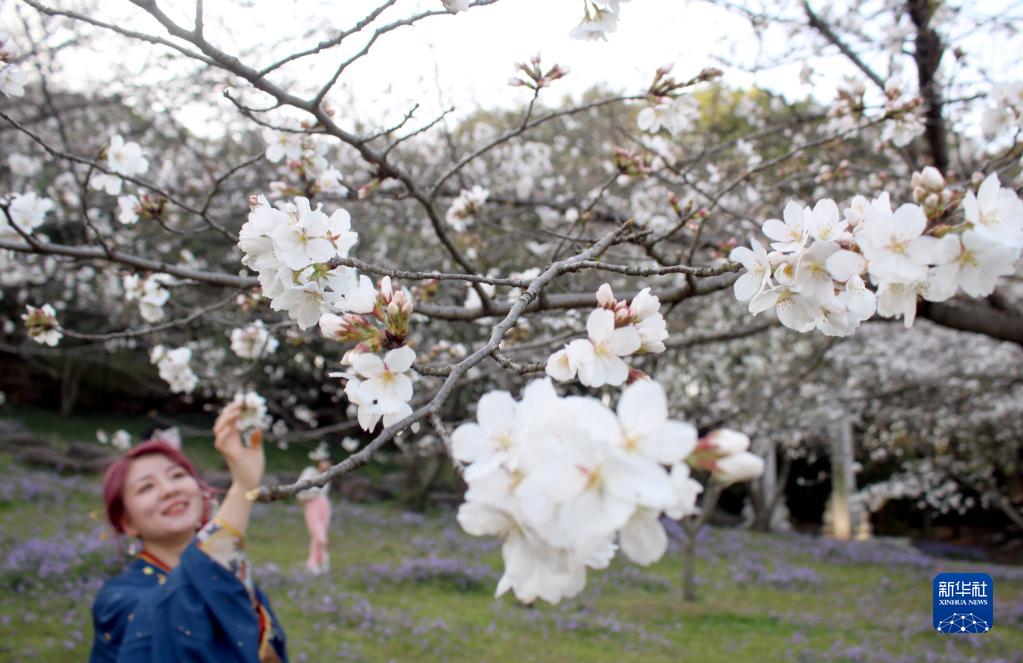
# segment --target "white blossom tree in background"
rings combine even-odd
[[[506,568],[497,592],[554,602],[582,591],[588,569],[604,569],[618,549],[639,565],[657,561],[668,547],[662,518],[683,519],[691,543],[723,487],[759,477],[767,451],[801,454],[837,416],[854,418],[874,459],[912,446],[902,465],[863,500],[907,496],[936,501],[931,486],[951,484],[938,508],[991,504],[1020,526],[1018,371],[1023,334],[1017,264],[1023,241],[1023,206],[1019,198],[1023,87],[1008,76],[1019,48],[1004,48],[1005,62],[972,61],[978,36],[1017,44],[1018,11],[923,1],[830,3],[828,12],[805,3],[705,3],[746,18],[762,48],[715,54],[695,68],[663,66],[625,92],[596,89],[577,99],[552,99],[569,69],[535,56],[517,65],[511,86],[524,102],[518,110],[450,108],[435,115],[360,108],[346,74],[369,61],[400,66],[394,35],[492,10],[499,0],[383,1],[343,28],[316,14],[296,19],[293,34],[244,34],[233,22],[237,9],[194,2],[54,3],[28,0],[0,9],[0,129],[6,150],[0,173],[0,276],[6,352],[30,361],[63,360],[66,386],[99,354],[188,400],[242,399],[253,427],[268,427],[279,444],[364,431],[370,441],[316,480],[259,488],[253,499],[282,499],[368,463],[386,447],[443,449],[468,487],[458,520],[469,534],[501,537]],[[631,5],[617,0],[582,0],[583,17],[567,36],[612,42]],[[112,47],[138,56],[102,65],[109,74],[99,89],[76,86],[65,73],[74,59]],[[769,85],[771,73],[795,66],[807,82],[837,71],[847,74],[831,95],[794,96]]]

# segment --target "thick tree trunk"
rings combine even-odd
[[[791,464],[787,456],[783,453],[781,459],[781,468],[776,477],[770,483],[771,487],[769,491],[766,482],[761,482],[758,499],[753,501],[754,505],[754,518],[749,528],[755,531],[767,533],[771,531],[775,513],[785,494],[785,489],[788,479]],[[769,463],[765,471],[765,477],[768,472],[775,472],[776,463]],[[777,458],[776,452],[773,457]]]
[[[924,101],[925,126],[925,138],[935,167],[944,174],[948,173],[949,161],[946,126],[943,117],[943,100],[941,95],[940,84],[936,77],[944,51],[944,47],[937,32],[931,25],[931,20],[938,3],[933,0],[907,0],[907,10],[916,29],[915,49],[914,56],[917,68],[919,92]]]

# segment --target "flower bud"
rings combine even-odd
[[[615,300],[611,286],[607,283],[603,283],[598,289],[596,293],[596,297],[598,305],[603,308],[613,309],[615,305]]]
[[[931,166],[927,166],[922,170],[921,179],[924,186],[934,191],[941,191],[945,186],[945,182],[940,172],[935,168]]]
[[[724,456],[732,455],[744,452],[749,448],[750,442],[749,437],[742,433],[731,429],[724,428],[713,431],[699,440],[697,446],[697,450],[704,450],[713,451]]]
[[[925,197],[923,202],[926,207],[933,208],[937,207],[941,202],[941,196],[937,193],[932,192]]]
[[[763,476],[765,464],[762,458],[748,452],[742,452],[737,454],[724,457],[716,462],[712,474],[715,479],[723,483],[732,483],[746,481]]]

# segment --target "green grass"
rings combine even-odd
[[[249,534],[249,551],[260,580],[286,630],[292,661],[645,661],[918,660],[1021,660],[1023,645],[1023,569],[947,561],[864,561],[813,539],[720,530],[710,532],[697,563],[699,601],[683,604],[678,587],[682,559],[676,547],[654,566],[642,569],[617,558],[606,571],[591,571],[583,595],[557,605],[519,606],[509,595],[496,600],[491,596],[501,569],[500,548],[462,534],[449,509],[412,516],[389,504],[355,505],[336,502],[330,545],[333,568],[328,577],[312,578],[302,571],[308,541],[300,511],[293,502],[258,506]],[[69,551],[70,567],[41,579],[9,559],[33,537],[55,550],[61,541],[94,542],[103,525],[89,514],[100,508],[98,478],[66,479],[28,471],[0,456],[0,522],[0,660],[84,661],[91,641],[90,604],[97,586],[115,571],[108,546],[82,556]],[[996,628],[984,636],[954,637],[937,635],[930,629],[931,579],[936,571],[975,570],[992,573],[996,580]],[[370,565],[407,563],[432,557],[458,561],[456,575],[412,579],[373,572]],[[806,580],[771,581],[769,574],[795,570],[808,574]],[[757,565],[758,578],[750,578],[747,560]]]
[[[0,408],[0,417],[18,420],[49,442],[59,445],[74,441],[95,443],[97,430],[104,430],[109,436],[121,428],[131,434],[133,443],[138,443],[142,433],[155,423],[153,419],[143,416],[131,416],[104,414],[75,414],[68,416],[59,416],[49,410],[22,404],[8,404]],[[183,449],[201,471],[213,471],[223,468],[223,462],[212,444],[212,429],[215,415],[190,414],[179,417],[173,421],[187,431],[196,431],[200,434],[184,436],[182,442]],[[299,472],[310,463],[307,455],[316,443],[292,444],[283,450],[272,443],[267,445],[268,466],[275,472]],[[338,445],[334,445],[333,452],[338,455],[342,454]]]

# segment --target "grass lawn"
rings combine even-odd
[[[312,578],[302,570],[308,536],[297,503],[258,504],[248,546],[260,581],[287,632],[293,661],[741,661],[820,660],[1023,661],[1023,568],[930,559],[907,546],[890,542],[843,543],[795,535],[763,535],[737,530],[707,530],[703,536],[697,568],[700,598],[695,604],[682,604],[679,589],[681,558],[677,541],[662,561],[645,569],[616,558],[609,569],[590,573],[586,590],[578,598],[556,605],[519,606],[511,597],[492,598],[502,568],[498,543],[462,534],[450,509],[408,514],[392,504],[341,504],[335,499],[330,545],[333,568],[328,577]],[[78,661],[86,658],[91,639],[90,602],[102,581],[116,572],[117,562],[96,511],[101,508],[98,477],[65,477],[23,468],[0,456],[0,660]],[[931,629],[931,580],[938,571],[973,570],[990,573],[996,581],[995,627],[989,634],[970,636],[942,636]],[[214,456],[196,454],[201,465],[214,462]],[[302,460],[289,450],[288,463]],[[76,427],[64,422],[62,435]]]

